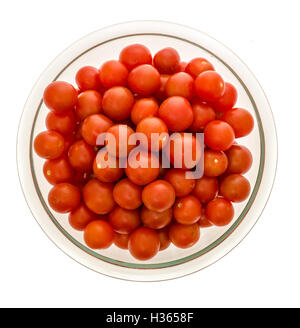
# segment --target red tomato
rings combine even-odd
[[[224,226],[230,223],[233,218],[234,214],[234,209],[230,201],[220,197],[218,197],[208,203],[205,210],[205,214],[208,220],[215,225],[220,226]]]
[[[84,231],[84,238],[85,242],[89,248],[96,249],[104,249],[110,247],[114,240],[114,232],[110,224],[107,222],[103,220],[96,220],[91,222],[86,226],[86,227]]]
[[[227,157],[224,152],[220,151],[216,151],[207,149],[204,152],[204,175],[210,177],[214,177],[219,176],[225,172],[227,168],[228,164],[228,160]]]
[[[112,211],[115,206],[115,203],[113,199],[113,185],[109,183],[100,182],[100,181],[96,179],[92,179],[83,187],[83,199],[87,207],[92,211],[97,214],[106,214]]]
[[[146,64],[137,67],[132,70],[129,74],[128,79],[128,84],[131,90],[139,95],[146,96],[152,95],[154,93],[159,89],[160,85],[160,75],[158,71],[151,65]]]
[[[153,116],[157,116],[159,107],[157,101],[152,97],[148,98],[142,98],[136,101],[132,109],[131,114],[131,118],[132,122],[136,125],[143,119],[147,117]]]
[[[76,112],[77,116],[81,121],[83,120],[90,115],[94,114],[98,114],[102,113],[102,97],[100,93],[94,90],[89,90],[82,92],[78,97],[78,101],[76,107]]]
[[[128,178],[134,183],[138,185],[145,185],[151,182],[156,179],[159,175],[160,171],[158,158],[152,153],[144,152],[142,151],[135,156],[138,162],[136,166],[131,163],[133,157],[129,156],[128,162],[127,163],[127,167],[125,168],[125,172]],[[134,153],[132,151],[130,155]]]
[[[136,209],[137,208],[142,205],[142,188],[139,186],[130,181],[130,180],[126,178],[116,183],[113,190],[113,196],[116,203],[123,208],[130,210]]]
[[[80,202],[81,196],[79,188],[78,188],[73,185],[69,183],[59,183],[54,186],[50,191],[48,195],[48,200],[49,204],[54,211],[61,213],[65,213],[70,212],[79,206]]]
[[[98,90],[102,87],[101,86],[99,75],[99,72],[97,68],[90,66],[87,66],[80,68],[76,74],[76,82],[80,90],[80,91],[91,90]]]
[[[59,114],[67,112],[73,109],[77,102],[77,92],[75,88],[70,84],[66,82],[60,81],[54,81],[47,86],[44,92],[43,98],[46,105],[49,109],[54,111]]]
[[[205,176],[200,179],[196,180],[196,184],[193,193],[200,201],[202,203],[206,203],[212,200],[216,197],[219,188],[218,181],[215,177],[205,177]]]
[[[164,250],[168,248],[171,242],[169,238],[169,229],[170,228],[166,227],[165,228],[157,230],[158,235],[159,237],[160,243],[160,247],[159,251],[160,251]]]
[[[103,149],[99,150],[97,155],[94,160],[93,165],[93,172],[98,179],[103,182],[114,182],[118,180],[123,176],[124,172],[123,168],[119,168],[119,161],[113,157],[110,161],[109,156],[110,156],[105,148],[101,148]],[[116,165],[111,165],[114,164]]]
[[[129,118],[131,114],[131,110],[134,104],[134,99],[133,95],[129,89],[119,86],[111,88],[104,93],[103,100],[102,104],[104,113],[110,118],[115,121],[120,121],[125,120]]]
[[[200,228],[204,228],[211,227],[212,225],[212,224],[207,218],[205,214],[205,210],[202,206],[202,214],[200,218],[197,222],[197,224],[198,224]]]
[[[85,172],[75,171],[73,178],[71,183],[81,189],[83,188],[86,183],[87,183],[91,176],[90,173]]]
[[[63,135],[68,135],[72,133],[75,129],[75,117],[72,111],[67,112],[62,114],[56,114],[56,113],[52,111],[50,112],[49,112],[46,118],[46,126],[48,130],[53,130],[58,132]]]
[[[86,227],[89,223],[97,218],[96,214],[92,212],[82,203],[80,205],[69,214],[69,222],[71,226],[75,229],[80,231],[85,229]]]
[[[127,156],[134,147],[135,149],[135,145],[129,144],[129,139],[131,136],[131,139],[135,141],[134,132],[135,134],[134,130],[127,125],[123,124],[116,124],[118,125],[114,125],[107,130],[107,134],[112,134],[110,136],[115,140],[111,143],[108,135],[107,135],[107,139],[105,140],[106,148],[109,153],[114,156],[121,157],[127,157]]]
[[[170,156],[169,154],[170,161],[175,168],[181,168],[187,170],[192,168],[196,166],[199,162],[202,156],[203,151],[202,151],[200,143],[195,136],[190,133],[178,133],[170,138]]]
[[[195,81],[195,91],[198,97],[202,100],[206,102],[213,102],[215,101],[223,95],[225,90],[223,78],[216,72],[214,71],[206,71],[198,75],[198,76]]]
[[[181,197],[186,196],[192,192],[196,184],[195,179],[187,179],[186,176],[186,172],[185,170],[173,168],[173,169],[168,170],[166,174],[164,175],[164,179],[170,183],[173,187],[175,191],[176,197]]]
[[[141,145],[147,149],[158,152],[160,150],[167,144],[168,140],[168,129],[164,121],[157,117],[146,117],[137,124],[136,131],[138,133],[143,133],[147,140],[141,140]]]
[[[172,208],[166,209],[167,210],[161,212],[153,211],[144,206],[143,207],[141,211],[141,219],[144,225],[150,228],[155,229],[161,229],[165,227],[171,222],[172,218]]]
[[[160,240],[158,235],[156,231],[150,228],[145,227],[141,227],[137,229],[130,235],[128,247],[130,252],[132,256],[139,260],[148,260],[155,256],[158,252],[160,247]]]
[[[153,63],[154,65],[161,74],[172,74],[177,72],[179,67],[180,59],[180,57],[178,53],[174,48],[169,47],[167,48],[162,49],[156,53],[153,59]]]
[[[47,159],[54,159],[60,157],[64,151],[65,144],[64,139],[62,135],[55,131],[49,130],[51,131],[45,131],[40,133],[35,137],[34,144],[34,148],[36,153],[41,157]]]
[[[159,117],[165,122],[167,126],[170,131],[183,131],[187,129],[192,125],[193,121],[193,113],[192,108],[189,102],[186,98],[179,96],[174,96],[166,99],[161,105],[159,109]]]
[[[127,68],[129,70],[131,70],[137,66],[145,64],[152,64],[152,57],[150,52],[148,48],[143,45],[139,44],[133,44],[126,47],[122,50],[120,54],[119,59]]]
[[[194,119],[192,125],[190,126],[190,130],[196,132],[201,132],[209,122],[213,121],[216,117],[216,113],[215,112],[211,106],[198,100],[194,100],[192,104],[193,115]]]
[[[253,130],[254,124],[254,120],[251,114],[247,110],[240,108],[236,108],[231,110],[226,111],[222,117],[223,120],[229,124],[233,128],[235,135],[236,139],[237,138],[243,137],[247,135]]]
[[[84,140],[89,144],[93,146],[95,146],[98,144],[97,140],[100,134],[105,133],[113,124],[113,122],[103,114],[95,114],[88,116],[83,122],[81,129],[81,133]]]
[[[130,233],[138,227],[141,223],[140,219],[139,210],[127,210],[118,206],[110,213],[109,217],[109,221],[115,231],[122,234],[128,234]]]
[[[225,89],[224,94],[213,103],[213,105],[216,111],[220,112],[224,112],[228,110],[232,109],[236,102],[238,96],[236,88],[231,84],[232,83],[227,82],[225,84]]]
[[[181,96],[190,99],[193,97],[194,91],[194,81],[192,77],[188,74],[184,72],[178,72],[170,77],[167,81],[165,87],[165,92],[168,97],[175,96]]]
[[[68,154],[68,158],[70,163],[72,167],[78,171],[83,172],[87,172],[91,171],[94,159],[96,154],[95,153],[94,149],[83,140],[79,140],[79,141],[74,142],[72,146],[69,149]]]
[[[185,69],[185,71],[189,74],[194,78],[197,78],[198,75],[206,71],[214,71],[214,67],[213,66],[210,62],[203,58],[199,57],[192,59],[187,65]]]
[[[247,147],[240,145],[234,144],[230,149],[226,151],[226,153],[228,160],[228,164],[227,173],[232,173],[243,174],[247,172],[250,168],[252,164],[253,159],[251,153]]]
[[[188,248],[192,246],[199,240],[200,236],[200,232],[199,225],[196,223],[189,225],[177,223],[175,223],[170,226],[169,231],[169,237],[172,243],[176,246],[180,248]]]
[[[206,126],[204,130],[204,141],[206,145],[210,148],[214,150],[220,151],[224,151],[230,148],[234,142],[235,136],[234,130],[232,128],[228,123],[219,120],[215,120],[210,122],[206,125]]]
[[[75,130],[74,133],[73,133],[69,135],[64,137],[64,149],[63,154],[66,155],[68,154],[68,151],[70,147],[76,140]],[[77,125],[76,126],[77,128]]]
[[[179,66],[177,72],[185,72],[186,68],[188,63],[183,61],[182,60],[179,64]]]
[[[43,170],[44,175],[48,182],[53,185],[64,182],[70,182],[74,174],[74,171],[65,157],[61,157],[56,159],[48,160],[44,163]]]
[[[127,86],[128,71],[125,65],[120,62],[121,61],[113,60],[109,60],[102,65],[99,71],[101,84],[107,89],[108,89],[115,86]]]
[[[159,89],[155,92],[154,96],[160,101],[161,101],[165,100],[167,96],[165,90],[166,84],[170,76],[171,75],[161,74],[160,77],[160,85]]]
[[[249,181],[246,178],[239,174],[233,174],[226,176],[222,181],[220,185],[220,194],[225,198],[233,202],[241,202],[247,199],[250,193],[251,189]]]
[[[173,215],[177,222],[181,223],[182,224],[187,224],[187,225],[195,223],[198,221],[202,214],[202,206],[198,198],[192,195],[188,195],[188,196],[178,198],[173,208]]]
[[[122,249],[128,249],[129,237],[131,236],[128,234],[120,234],[115,232],[114,243],[116,246]]]
[[[175,200],[175,193],[174,189],[171,184],[164,180],[157,180],[144,187],[142,194],[142,199],[145,206],[150,210],[158,212],[162,212],[170,208],[174,204]]]

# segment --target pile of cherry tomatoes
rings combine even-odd
[[[243,202],[250,194],[250,182],[243,176],[252,166],[252,155],[246,147],[238,144],[235,139],[248,135],[254,127],[253,117],[247,110],[234,107],[238,96],[235,87],[224,80],[209,61],[203,58],[195,58],[187,63],[182,61],[177,51],[169,47],[158,51],[153,58],[148,48],[140,44],[126,46],[120,53],[119,59],[106,61],[99,69],[91,66],[82,67],[76,74],[77,89],[68,82],[56,81],[48,85],[44,92],[44,103],[50,110],[46,119],[47,130],[38,134],[34,141],[34,148],[37,154],[46,160],[43,169],[45,178],[53,186],[48,195],[48,203],[55,212],[69,213],[69,223],[75,229],[83,231],[85,243],[92,249],[108,248],[113,243],[121,249],[128,249],[137,260],[148,260],[172,243],[179,248],[189,248],[199,240],[201,228],[212,226],[223,226],[230,223],[234,215],[233,202]],[[199,179],[186,179],[186,171],[194,168],[185,163],[182,168],[159,168],[159,154],[168,142],[168,138],[160,139],[158,152],[141,151],[138,158],[149,166],[145,167],[102,167],[96,160],[99,153],[107,151],[120,160],[136,147],[128,144],[128,138],[136,132],[144,133],[151,148],[150,137],[152,133],[177,133],[182,140],[182,147],[198,147],[195,132],[203,132],[205,146],[200,157],[204,164],[204,176]],[[119,143],[117,148],[101,147],[97,144],[98,134],[110,132]],[[174,165],[175,155],[170,147],[170,162]],[[150,165],[157,161],[157,166]]]

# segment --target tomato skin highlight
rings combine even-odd
[[[220,112],[224,112],[233,108],[237,100],[238,95],[236,89],[231,83],[225,82],[225,89],[224,94],[213,103],[213,106],[216,111]]]
[[[187,195],[189,196],[182,197],[177,199],[175,204],[173,208],[173,215],[177,222],[183,224],[192,224],[197,222],[200,218],[202,214],[202,206],[198,198],[192,195]]]
[[[54,159],[59,157],[63,154],[65,145],[65,142],[63,136],[59,133],[55,131],[50,130],[48,131],[41,132],[35,137],[34,142],[34,148],[36,153],[41,157],[47,159]]]
[[[197,78],[197,76],[206,71],[213,71],[215,70],[212,64],[207,60],[203,58],[200,57],[192,59],[189,63],[187,63],[186,69],[184,70],[194,78]]]
[[[97,220],[90,222],[86,227],[84,231],[84,238],[85,242],[89,248],[96,249],[105,249],[111,246],[112,242],[113,244],[115,234],[110,224],[107,222],[103,220]]]
[[[158,235],[156,231],[150,228],[144,227],[140,227],[133,232],[130,236],[128,246],[130,252],[132,256],[139,260],[145,261],[150,259],[155,256],[158,252],[160,247],[160,240]]]
[[[220,151],[216,151],[208,149],[207,148],[204,152],[204,175],[208,177],[216,177],[222,175],[226,170],[228,166],[228,161],[227,157],[224,152]]]
[[[70,182],[74,176],[74,172],[68,161],[65,157],[61,157],[56,159],[48,160],[44,163],[43,170],[44,175],[48,182],[53,185],[64,182]]]
[[[225,91],[225,86],[224,81],[221,76],[217,72],[213,71],[206,71],[198,75],[198,76],[195,81],[195,92],[200,99],[206,102],[213,102],[215,101],[223,95]]]

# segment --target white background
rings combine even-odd
[[[0,169],[0,307],[275,307],[300,306],[300,216],[299,177],[300,161],[299,150],[300,112],[299,103],[300,93],[299,0],[263,1],[170,0],[148,1],[139,0],[83,1],[54,0],[50,1],[22,1],[10,0],[1,3],[0,14],[0,118]],[[15,148],[18,123],[26,98],[39,75],[56,55],[77,39],[97,29],[119,22],[142,19],[153,19],[170,21],[191,26],[207,33],[228,46],[246,63],[259,80],[269,99],[276,120],[279,142],[279,159],[277,177],[269,203],[255,227],[242,243],[220,261],[200,272],[180,279],[158,283],[137,283],[121,281],[100,275],[78,264],[63,253],[47,238],[33,218],[23,198],[18,179],[15,157]]]

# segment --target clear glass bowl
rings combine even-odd
[[[20,123],[17,144],[17,159],[20,180],[25,197],[34,217],[51,240],[67,254],[80,263],[100,273],[117,278],[140,281],[154,281],[171,279],[189,274],[208,266],[222,257],[238,244],[251,229],[261,214],[270,194],[275,176],[277,160],[277,145],[276,132],[271,110],[263,91],[255,78],[242,61],[226,47],[212,38],[196,30],[180,25],[157,21],[137,21],[110,26],[88,35],[76,42],[59,55],[47,68],[36,83],[26,103]],[[182,60],[187,61],[194,57],[204,57],[211,61],[219,73],[228,81],[235,85],[239,94],[237,106],[247,108],[255,119],[255,128],[249,136],[239,139],[239,143],[245,145],[251,150],[253,157],[253,166],[246,175],[251,184],[251,194],[246,201],[235,205],[235,217],[230,225],[223,227],[202,228],[199,242],[191,248],[181,249],[172,245],[166,250],[161,252],[151,260],[143,262],[135,260],[128,252],[113,246],[108,249],[96,251],[88,248],[83,241],[83,233],[75,230],[68,224],[67,215],[53,212],[48,206],[47,195],[51,187],[44,178],[42,168],[44,161],[33,152],[33,138],[45,128],[45,118],[48,112],[42,100],[43,90],[53,80],[64,80],[75,84],[75,73],[83,65],[93,65],[98,67],[106,60],[116,58],[123,47],[133,43],[143,43],[154,53],[161,48],[168,46],[176,48],[180,53]]]

